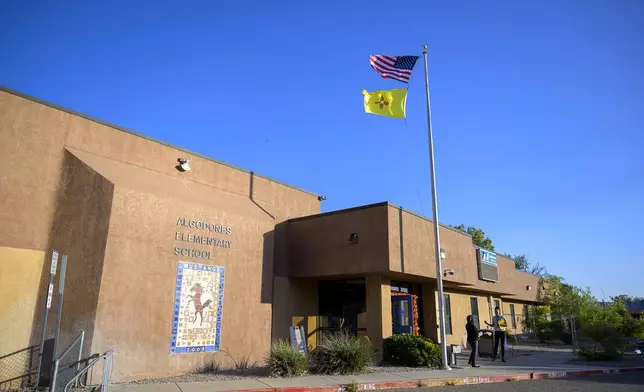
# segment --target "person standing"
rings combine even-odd
[[[478,350],[479,334],[479,330],[473,322],[473,315],[468,315],[466,319],[466,325],[467,341],[471,348],[471,352],[468,364],[476,368],[481,366],[476,365],[476,358]]]
[[[494,328],[494,353],[493,360],[497,360],[499,344],[501,345],[501,354],[502,362],[506,362],[505,357],[505,343],[506,337],[507,321],[503,315],[501,315],[500,308],[495,306],[495,316],[494,316],[491,324],[486,321],[485,323],[489,326]]]

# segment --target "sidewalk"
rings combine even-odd
[[[571,356],[566,353],[541,353],[535,354],[518,353],[506,362],[482,360],[480,368],[471,368],[466,364],[467,360],[464,355],[459,356],[457,365],[451,371],[437,370],[426,370],[341,376],[308,376],[292,378],[265,378],[221,381],[165,383],[159,384],[115,384],[110,387],[110,392],[216,392],[239,391],[274,392],[336,392],[345,390],[347,384],[356,384],[357,390],[370,390],[400,388],[410,388],[449,385],[473,384],[562,377],[644,371],[644,367],[603,367],[569,364]]]

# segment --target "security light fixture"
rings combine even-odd
[[[445,276],[449,275],[451,276],[455,274],[455,271],[452,269],[445,269],[443,275]]]
[[[348,242],[350,244],[356,244],[358,241],[358,234],[356,233],[352,233],[349,235]]]
[[[177,169],[182,172],[189,171],[191,170],[188,159],[184,158],[178,158],[179,165],[176,166]]]
[[[446,253],[445,249],[441,248],[440,249],[440,256],[442,260],[446,259]]]
[[[529,285],[527,285],[526,288],[527,291],[530,291],[531,290],[531,286]]]
[[[326,199],[326,197],[324,196],[318,196],[318,200],[321,201],[327,200]]]

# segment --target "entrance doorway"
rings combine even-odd
[[[392,280],[390,286],[391,290],[392,328],[393,334],[422,334],[422,321],[419,316],[419,309],[422,309],[421,285],[397,281]]]
[[[364,279],[355,279],[353,280],[329,281],[319,281],[318,286],[319,309],[317,341],[330,334],[345,332],[357,336],[366,335],[366,288]]]
[[[414,333],[415,329],[413,313],[413,300],[412,295],[397,295],[391,297],[392,305],[393,334],[410,334]]]

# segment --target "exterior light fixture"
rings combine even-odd
[[[531,290],[531,286],[529,285],[527,285],[526,288],[527,291],[530,291]]]
[[[178,158],[179,165],[177,165],[177,169],[182,172],[191,170],[188,159],[184,158]]]
[[[446,253],[445,249],[441,248],[440,249],[440,257],[442,260],[446,259]]]
[[[348,242],[350,244],[354,244],[358,243],[358,234],[356,233],[352,233],[349,235]]]
[[[326,197],[324,196],[318,196],[318,200],[321,201],[327,200],[326,199]]]

